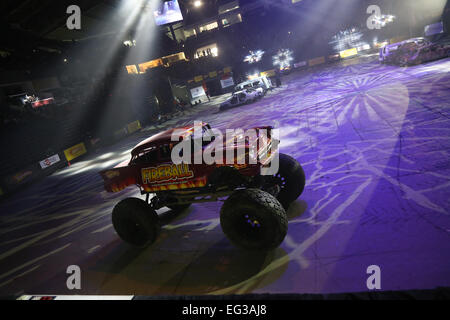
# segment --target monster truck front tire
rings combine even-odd
[[[112,222],[116,232],[122,240],[134,246],[141,247],[145,247],[155,241],[160,231],[160,227],[158,217],[155,211],[143,200],[136,198],[126,198],[118,203],[114,208],[112,214]]]
[[[235,191],[225,202],[221,209],[220,218],[220,222],[223,232],[232,243],[237,246],[247,250],[265,251],[275,249],[281,244],[285,237],[287,232],[288,224],[286,213],[284,209],[277,199],[268,193],[259,189],[247,189]]]

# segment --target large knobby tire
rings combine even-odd
[[[304,171],[300,164],[295,159],[288,155],[281,153],[279,155],[279,168],[278,173],[274,175],[277,178],[280,191],[277,197],[278,201],[282,204],[285,209],[287,210],[291,202],[297,199],[302,193],[304,189],[306,180]]]
[[[155,241],[160,231],[160,227],[158,217],[155,211],[143,200],[136,198],[126,198],[118,203],[114,208],[112,214],[112,223],[117,233],[122,240],[134,246],[141,247],[145,247]]]
[[[268,193],[259,189],[246,189],[235,191],[225,202],[221,209],[220,218],[220,222],[223,232],[232,243],[237,246],[247,250],[267,251],[277,248],[282,242],[287,234],[288,224],[286,213],[284,209],[277,199]]]

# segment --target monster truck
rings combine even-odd
[[[257,143],[256,149],[251,149],[251,142],[248,136],[225,140],[224,147],[213,152],[225,154],[231,150],[234,155],[231,162],[208,164],[202,159],[201,164],[184,163],[176,164],[172,161],[172,151],[179,143],[187,141],[192,149],[191,158],[195,159],[196,151],[203,152],[216,139],[209,124],[201,123],[202,139],[196,138],[194,126],[189,126],[167,130],[144,140],[131,150],[131,159],[100,172],[107,192],[118,192],[131,185],[137,185],[145,199],[129,198],[120,201],[112,210],[112,224],[122,240],[136,246],[145,247],[156,240],[160,229],[160,221],[155,210],[166,207],[180,213],[194,203],[224,200],[220,213],[220,224],[223,231],[230,241],[239,247],[250,250],[270,250],[279,246],[287,233],[287,220],[286,211],[290,203],[300,196],[305,186],[305,175],[301,166],[294,158],[277,152],[278,139],[272,138],[273,127],[253,127]],[[277,156],[279,168],[276,172],[262,174],[263,169],[269,167]],[[172,142],[172,136],[175,130],[184,134],[178,141]],[[239,161],[238,148],[243,148],[245,157],[247,161]],[[255,161],[249,161],[249,157],[254,156],[251,150],[257,150]],[[264,144],[259,140],[264,139]]]
[[[435,41],[431,41],[423,37],[419,37],[392,44],[387,45],[380,49],[379,56],[379,60],[381,63],[392,64],[396,64],[402,66],[416,65],[422,63],[443,58],[450,56],[450,41],[448,37]]]

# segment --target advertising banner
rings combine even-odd
[[[348,49],[340,52],[340,57],[343,58],[354,56],[358,54],[358,52],[356,48],[351,48],[353,49]]]
[[[58,154],[56,154],[43,160],[39,162],[40,165],[42,169],[43,169],[47,168],[60,161],[60,158]]]
[[[24,170],[24,171],[17,173],[11,177],[11,181],[16,184],[19,184],[26,180],[27,178],[33,174],[33,171],[31,170]]]
[[[302,62],[298,62],[294,64],[294,68],[298,68],[302,67],[307,66],[307,62],[305,61],[300,61]]]
[[[205,95],[205,92],[203,86],[201,86],[194,88],[190,89],[191,95],[193,99],[200,97]]]
[[[137,69],[136,65],[127,65],[126,68],[128,74],[137,74],[139,73]]]
[[[226,88],[234,85],[234,81],[232,77],[228,77],[224,78],[220,80],[222,88]]]
[[[139,120],[137,120],[127,125],[128,133],[130,133],[130,134],[135,132],[139,130],[141,127]]]
[[[70,161],[86,153],[87,152],[85,147],[84,143],[80,143],[76,145],[69,148],[65,150],[64,151],[67,161]]]
[[[313,66],[325,63],[325,57],[317,57],[319,58],[310,59],[308,62],[309,66]]]
[[[5,194],[12,190],[16,189],[24,184],[28,183],[33,180],[40,175],[41,172],[39,171],[37,163],[28,166],[15,173],[5,177],[1,182],[3,190]]]
[[[41,106],[52,104],[54,102],[54,98],[46,98],[48,99],[43,99],[32,102],[32,107],[34,108],[43,107]]]
[[[266,70],[268,71],[261,72],[261,76],[272,77],[274,77],[276,75],[275,70],[276,69],[272,69],[270,70]]]

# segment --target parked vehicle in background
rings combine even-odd
[[[254,78],[243,82],[238,84],[235,88],[234,90],[235,92],[250,88],[262,88],[264,93],[264,94],[273,87],[272,84],[271,80],[265,76],[259,76],[261,77]]]
[[[262,98],[263,94],[263,89],[261,88],[249,88],[241,91],[234,92],[230,98],[229,98],[220,105],[220,110],[224,110],[224,109],[233,107],[248,103],[250,103]]]

